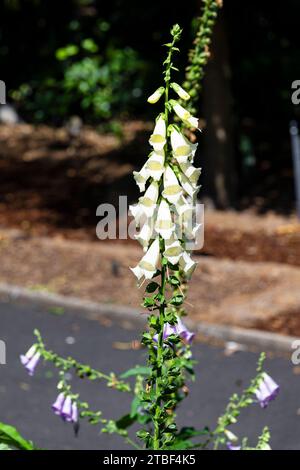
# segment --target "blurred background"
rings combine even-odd
[[[112,202],[117,208],[119,195],[128,194],[130,204],[139,196],[132,175],[134,169],[140,168],[149,151],[147,140],[160,107],[147,105],[146,98],[162,83],[161,66],[170,27],[177,22],[184,28],[177,64],[180,70],[176,81],[180,83],[184,78],[188,52],[192,45],[202,5],[202,0],[195,0],[180,4],[170,0],[149,2],[117,0],[106,1],[86,0],[45,1],[41,0],[4,0],[0,6],[0,47],[1,79],[6,83],[7,105],[0,105],[0,214],[2,263],[0,277],[3,282],[100,301],[138,306],[141,292],[127,293],[135,284],[127,267],[139,258],[141,251],[134,241],[100,242],[96,237],[96,209],[102,202]],[[203,129],[196,163],[203,168],[200,199],[206,204],[205,245],[199,256],[199,268],[192,283],[189,309],[195,318],[300,335],[300,300],[299,296],[300,230],[295,208],[294,170],[289,130],[290,122],[299,118],[300,108],[291,102],[292,82],[300,77],[298,24],[300,15],[300,3],[294,0],[284,2],[225,0],[214,29],[211,50],[198,109]]]

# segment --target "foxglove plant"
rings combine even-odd
[[[140,172],[134,172],[134,178],[142,194],[137,204],[129,208],[140,230],[136,237],[142,246],[144,253],[137,265],[131,269],[139,285],[146,283],[143,306],[148,309],[148,330],[142,334],[142,342],[148,349],[148,366],[137,366],[117,377],[114,373],[106,374],[81,363],[70,357],[64,358],[47,349],[39,332],[35,331],[37,341],[20,360],[32,376],[39,359],[53,364],[59,370],[58,395],[51,409],[65,421],[72,423],[78,433],[80,419],[86,418],[91,424],[100,425],[103,432],[119,434],[135,447],[158,450],[165,449],[199,449],[226,447],[230,450],[250,450],[246,437],[240,441],[230,428],[237,420],[242,410],[252,404],[258,403],[264,408],[277,395],[279,387],[263,370],[264,355],[260,356],[256,376],[245,391],[239,396],[235,394],[231,397],[223,415],[219,417],[216,429],[210,430],[206,427],[199,430],[189,427],[178,429],[176,423],[176,408],[188,393],[187,380],[194,378],[193,361],[190,346],[195,334],[188,330],[180,314],[180,309],[185,299],[182,287],[182,272],[185,280],[191,277],[196,265],[189,252],[188,241],[195,238],[200,227],[193,223],[194,202],[199,189],[198,180],[200,170],[192,164],[198,144],[191,143],[180,126],[173,122],[176,114],[188,128],[198,128],[198,120],[174,98],[170,96],[171,92],[177,94],[179,99],[188,100],[189,96],[183,88],[172,80],[174,71],[173,56],[178,50],[176,44],[181,34],[181,28],[176,24],[171,31],[171,42],[166,45],[168,51],[163,73],[164,83],[147,100],[154,105],[164,96],[163,108],[158,115],[149,143],[152,149]],[[101,411],[93,411],[87,402],[81,401],[79,394],[74,393],[66,377],[70,371],[85,379],[105,382],[108,387],[126,393],[134,392],[130,412],[116,421],[104,418]],[[269,431],[265,427],[255,449],[265,450],[269,448]],[[138,423],[139,429],[136,435],[142,444],[138,443],[129,436],[129,427],[134,423]],[[131,377],[136,378],[133,386],[126,380]],[[193,442],[198,436],[201,442]]]

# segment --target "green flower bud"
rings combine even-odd
[[[179,85],[177,83],[173,82],[170,86],[172,87],[174,91],[178,94],[179,97],[184,100],[188,100],[190,99],[190,95]]]
[[[163,94],[164,94],[165,90],[163,86],[162,86],[158,88],[147,100],[149,103],[154,104],[159,101],[159,100]]]

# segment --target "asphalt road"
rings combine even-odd
[[[119,437],[101,434],[98,428],[82,423],[78,438],[74,436],[72,427],[53,414],[51,405],[56,397],[56,372],[48,366],[39,366],[34,378],[29,377],[19,361],[19,355],[25,352],[33,341],[32,331],[36,327],[40,330],[49,347],[64,355],[71,355],[83,362],[87,362],[105,372],[115,371],[118,373],[144,361],[145,351],[126,349],[126,343],[139,337],[141,332],[127,322],[122,325],[109,322],[105,325],[69,311],[52,313],[42,307],[1,301],[0,306],[0,339],[6,341],[7,355],[7,365],[0,365],[0,420],[16,426],[24,436],[31,439],[41,448],[54,449],[124,449],[128,448]],[[178,421],[180,425],[193,425],[198,428],[207,425],[213,428],[217,418],[224,408],[228,397],[248,384],[249,379],[254,375],[258,354],[251,352],[239,352],[229,357],[225,356],[223,349],[196,342],[193,349],[195,358],[198,362],[196,367],[197,381],[189,387],[191,391],[178,413]],[[263,411],[257,403],[245,410],[239,422],[231,429],[241,437],[247,435],[253,444],[264,425],[269,425],[272,435],[271,445],[273,449],[300,449],[300,377],[288,358],[280,357],[267,358],[266,364],[267,370],[281,386],[280,396]],[[127,412],[131,397],[108,389],[103,384],[75,381],[74,388],[81,393],[81,397],[90,401],[94,408],[103,410],[103,416],[115,418]]]

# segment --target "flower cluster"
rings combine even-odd
[[[77,405],[76,401],[72,401],[71,397],[68,394],[67,397],[64,393],[60,392],[56,400],[52,405],[52,409],[56,415],[60,416],[63,420],[64,421],[68,422],[77,423],[78,419],[78,412]]]
[[[162,113],[157,117],[155,126],[149,142],[153,149],[143,167],[139,172],[134,172],[134,177],[140,191],[144,193],[139,199],[138,204],[130,206],[130,210],[140,231],[136,237],[143,247],[146,253],[136,267],[131,268],[138,280],[153,278],[157,273],[161,256],[161,247],[160,238],[163,242],[164,248],[162,254],[172,266],[178,264],[187,277],[191,276],[196,266],[186,248],[186,241],[196,238],[201,224],[193,226],[193,218],[195,202],[199,187],[197,183],[201,170],[193,165],[197,145],[190,142],[175,124],[167,125],[166,113]],[[169,100],[167,104],[168,108],[174,111],[184,122],[194,127],[198,127],[198,120],[187,111],[175,100]],[[173,88],[177,90],[175,83]]]

